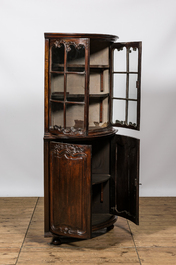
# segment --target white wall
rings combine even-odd
[[[44,81],[44,32],[70,32],[101,33],[114,34],[120,37],[119,41],[134,41],[141,40],[143,44],[142,87],[141,132],[130,132],[141,139],[141,179],[142,185],[140,192],[141,196],[176,196],[176,190],[176,60],[176,18],[175,14],[176,6],[175,0],[94,0],[85,1],[81,0],[69,0],[65,1],[55,0],[0,0],[0,25],[1,29],[0,46],[0,163],[0,196],[43,196],[43,125]],[[119,133],[127,133],[127,130],[120,129]]]

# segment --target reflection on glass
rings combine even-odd
[[[78,72],[83,72],[85,69],[85,49],[84,45],[78,44],[80,45],[76,45],[76,44],[74,45],[70,45],[68,50],[67,53],[67,71]]]
[[[126,71],[126,47],[123,47],[118,50],[116,48],[114,51],[114,71],[122,71],[122,72]]]
[[[51,73],[51,99],[60,100],[64,100],[64,75],[62,74]]]
[[[136,48],[130,48],[129,59],[129,71],[133,72],[137,72],[138,70],[138,49]]]
[[[64,114],[63,109],[63,105],[62,103],[58,103],[52,102],[51,109],[51,126],[55,129],[61,129],[64,127],[64,123],[63,116],[64,118],[63,112]]]
[[[52,71],[64,71],[64,49],[65,49],[63,44],[60,44],[60,47],[57,47],[53,46],[52,49]]]
[[[113,99],[113,117],[112,119],[113,123],[117,123],[124,124],[125,120],[125,116],[126,102],[125,100],[119,100]]]
[[[76,130],[77,131],[82,131],[84,128],[84,105],[70,104],[66,104],[66,127],[67,129],[71,128],[72,131]]]
[[[136,86],[137,78],[137,74],[130,74],[129,77],[129,98],[132,99],[137,99],[137,90]]]
[[[130,125],[137,126],[137,102],[135,101],[129,101],[128,104],[128,125]]]
[[[85,87],[85,77],[84,75],[74,74],[67,74],[67,91],[66,98],[67,96],[67,101],[84,101]]]
[[[124,98],[126,97],[126,74],[114,74],[113,77],[114,81],[113,79],[114,86],[113,93],[113,97]]]

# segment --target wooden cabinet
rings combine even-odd
[[[63,236],[81,238],[91,238],[93,231],[103,228],[110,228],[120,215],[138,224],[139,220],[139,140],[125,136],[118,135],[113,127],[122,127],[139,130],[140,124],[140,93],[141,71],[141,42],[123,43],[115,43],[117,36],[98,34],[67,34],[45,33],[45,123],[44,146],[44,171],[45,205],[45,236]],[[56,239],[55,243],[60,242]]]

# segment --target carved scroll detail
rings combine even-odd
[[[56,233],[58,232],[59,234],[59,232],[65,235],[77,235],[81,236],[87,233],[86,232],[86,231],[79,230],[79,229],[75,227],[75,228],[70,227],[66,225],[63,225],[58,227],[52,226],[52,230]]]
[[[72,127],[69,129],[64,129],[64,128],[60,126],[55,125],[53,126],[54,130],[56,130],[61,133],[65,135],[74,136],[78,135],[82,135],[84,134],[84,130],[80,128],[76,128]]]
[[[56,157],[60,158],[64,156],[67,158],[68,157],[74,157],[79,156],[83,157],[87,156],[84,152],[84,148],[79,147],[75,145],[69,144],[65,144],[59,143],[55,145],[54,148],[53,152],[55,156],[58,156]]]
[[[74,45],[76,49],[80,49],[83,48],[81,47],[85,45],[81,44],[71,41],[65,42],[67,41],[60,39],[62,40],[56,40],[54,43],[54,44],[56,48],[60,48],[62,43],[65,47],[67,52],[69,52],[71,50],[70,45]]]

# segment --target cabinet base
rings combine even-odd
[[[53,245],[61,245],[62,243],[60,238],[58,237],[53,237],[53,238],[50,244]]]
[[[92,227],[92,233],[93,233],[99,230],[105,229],[106,232],[108,232],[112,229],[114,228],[114,223],[116,222],[117,218],[117,216],[108,214],[93,214]],[[68,243],[74,240],[79,240],[78,238],[63,236],[55,235],[51,233],[47,233],[47,236],[53,237],[50,244],[53,245],[60,245],[63,243],[65,243],[65,239],[67,242]],[[92,237],[98,236],[94,234]],[[46,237],[46,234],[45,235]]]

